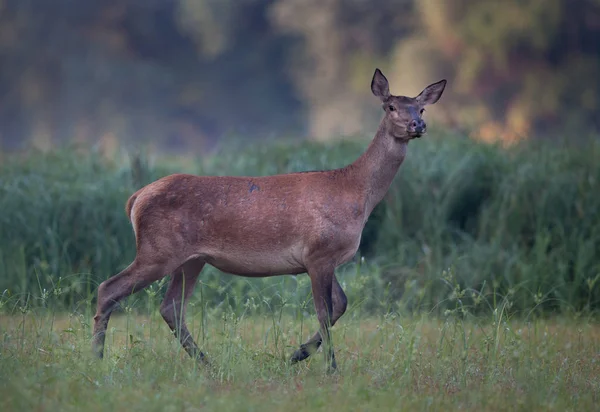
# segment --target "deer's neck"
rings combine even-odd
[[[373,209],[383,198],[387,192],[397,172],[405,157],[407,148],[408,141],[403,141],[394,137],[387,128],[384,121],[380,125],[374,138],[366,150],[351,166],[355,174],[354,178],[361,183],[357,186],[362,188],[365,202],[365,210],[366,216],[369,216]]]

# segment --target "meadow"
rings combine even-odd
[[[333,337],[340,369],[334,376],[324,374],[324,357],[318,353],[302,364],[291,366],[285,361],[315,322],[306,318],[304,324],[289,316],[237,316],[227,313],[202,318],[192,311],[191,328],[211,359],[211,369],[199,368],[180,348],[155,310],[145,315],[128,313],[113,317],[109,328],[107,354],[103,361],[92,359],[89,352],[89,316],[81,314],[55,316],[47,311],[35,311],[2,318],[2,359],[0,363],[0,409],[4,411],[40,410],[191,411],[203,410],[240,411],[388,410],[400,411],[441,410],[498,411],[502,410],[547,411],[580,411],[596,409],[600,393],[600,327],[586,319],[516,320],[506,318],[499,311],[485,321],[450,317],[436,319],[426,316],[406,317],[389,314],[376,317],[359,316],[352,312],[334,327]]]
[[[600,391],[600,329],[596,323],[600,300],[600,145],[597,140],[525,142],[510,148],[478,143],[466,138],[431,131],[431,135],[410,144],[407,157],[385,200],[377,207],[366,226],[357,258],[338,269],[338,277],[349,298],[349,309],[333,329],[340,372],[332,377],[324,374],[322,353],[315,354],[307,362],[292,366],[286,361],[297,345],[314,332],[317,325],[307,276],[254,279],[235,278],[206,267],[187,311],[194,336],[213,361],[211,370],[201,369],[187,358],[157,312],[167,282],[161,281],[125,301],[109,323],[106,358],[101,362],[90,357],[90,336],[97,284],[128,265],[135,255],[132,229],[124,213],[124,201],[139,187],[171,172],[222,175],[257,175],[332,168],[348,164],[364,150],[368,140],[350,140],[334,143],[274,141],[244,145],[234,140],[219,151],[206,156],[158,157],[138,152],[103,153],[71,147],[0,157],[0,310],[0,410],[132,410],[316,410],[334,407],[350,410],[421,410],[454,409],[479,410],[593,410]]]

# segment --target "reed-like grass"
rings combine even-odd
[[[465,138],[431,132],[431,136],[410,143],[406,159],[386,199],[375,210],[364,231],[361,249],[356,261],[339,270],[341,280],[358,272],[364,289],[349,293],[350,299],[365,301],[364,310],[374,314],[400,305],[411,311],[434,311],[441,314],[462,305],[474,312],[485,309],[484,303],[506,301],[511,314],[596,312],[600,302],[600,145],[594,139],[577,145],[558,143],[525,143],[510,149],[477,143]],[[223,175],[259,175],[340,167],[352,161],[366,148],[367,140],[325,144],[306,142],[257,142],[242,146],[237,139],[217,153],[184,160],[123,155],[107,158],[93,152],[66,148],[16,157],[4,156],[0,171],[0,288],[8,300],[29,300],[29,305],[56,298],[67,308],[92,305],[97,284],[125,267],[134,258],[134,237],[123,208],[128,195],[144,184],[172,172]],[[247,280],[222,275],[208,268],[201,278],[207,287],[202,298],[211,305],[230,305],[240,312],[248,299],[258,299],[256,290],[275,290],[282,301],[292,301],[310,290],[303,277]],[[58,295],[49,294],[48,290],[62,290]]]

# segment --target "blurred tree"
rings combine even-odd
[[[202,147],[231,132],[254,138],[273,133],[306,134],[319,139],[371,131],[382,113],[368,86],[375,66],[383,68],[396,94],[415,95],[426,85],[443,77],[451,81],[444,97],[449,104],[432,106],[427,118],[448,125],[459,125],[480,138],[514,140],[533,134],[547,135],[566,129],[573,133],[600,127],[598,113],[600,102],[600,0],[383,0],[376,2],[355,0],[91,0],[84,2],[72,0],[0,0],[0,143],[5,147],[19,147],[26,140],[43,147],[67,138],[88,142],[119,139],[134,145],[154,143],[163,148]]]
[[[369,81],[374,69],[374,62],[382,59],[388,52],[396,39],[401,38],[409,32],[412,26],[413,0],[391,0],[375,4],[364,0],[278,0],[270,10],[271,19],[282,33],[297,37],[303,40],[293,49],[289,50],[290,60],[290,73],[295,82],[296,89],[309,108],[310,133],[313,137],[324,138],[341,135],[355,134],[364,131],[364,124],[373,114],[374,100],[367,100],[370,95]]]
[[[600,11],[597,0],[531,0],[498,2],[494,0],[473,1],[469,0],[423,0],[418,3],[419,16],[424,23],[423,33],[441,61],[432,64],[445,66],[452,70],[454,79],[450,89],[458,106],[457,122],[476,130],[476,135],[486,139],[501,138],[515,140],[534,133],[545,134],[564,127],[581,131],[594,126],[600,92],[600,81],[592,73],[598,70],[600,62]],[[400,42],[399,49],[406,47],[406,43]]]
[[[157,143],[161,147],[196,146],[209,143],[224,133],[235,132],[253,136],[263,135],[273,130],[300,130],[300,103],[291,92],[291,86],[283,69],[286,40],[270,34],[265,11],[270,2],[265,0],[247,1],[226,7],[215,1],[115,0],[77,2],[70,0],[33,0],[27,1],[5,0],[0,11],[0,54],[3,64],[0,74],[0,141],[7,147],[18,147],[26,138],[48,145],[52,140],[71,139],[94,142],[115,137],[135,143]],[[213,22],[214,29],[196,30],[197,25],[206,21]]]
[[[432,108],[433,117],[474,131],[477,137],[492,140],[498,138],[513,141],[534,133],[545,134],[564,129],[582,131],[598,125],[598,100],[600,84],[596,73],[600,63],[600,13],[597,0],[529,0],[500,2],[496,0],[394,0],[375,3],[359,0],[278,0],[272,8],[272,17],[280,31],[294,34],[302,39],[301,47],[294,50],[292,75],[303,99],[309,103],[311,131],[315,137],[329,137],[337,133],[357,133],[372,114],[365,108],[368,81],[376,64],[384,67],[396,93],[415,96],[426,85],[444,76],[451,81],[445,98],[454,103],[450,106]]]

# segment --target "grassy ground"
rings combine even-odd
[[[316,321],[311,317],[296,319],[274,315],[239,317],[226,313],[203,316],[195,308],[189,312],[191,328],[212,361],[212,370],[199,369],[182,351],[155,310],[144,316],[126,312],[114,317],[109,325],[106,358],[101,362],[90,357],[90,315],[55,315],[48,309],[0,317],[0,411],[37,410],[125,410],[164,411],[227,410],[259,411],[372,410],[528,410],[586,411],[596,409],[600,394],[600,325],[583,319],[509,320],[497,311],[488,319],[462,320],[451,316],[443,320],[426,317],[401,317],[392,315],[376,318],[347,315],[333,329],[340,372],[331,377],[324,373],[324,361],[321,351],[301,365],[290,366],[285,361],[299,343],[311,333]]]
[[[364,231],[360,257],[336,271],[350,301],[349,311],[334,328],[334,339],[340,371],[336,376],[325,375],[322,353],[295,367],[285,363],[293,351],[317,326],[307,276],[260,279],[232,278],[207,267],[189,307],[191,327],[213,363],[211,371],[198,368],[183,352],[156,311],[166,285],[163,280],[123,302],[121,313],[110,322],[106,357],[102,363],[90,357],[91,322],[98,283],[122,269],[133,260],[135,241],[123,209],[127,197],[138,187],[168,173],[179,171],[215,175],[258,175],[337,167],[354,159],[366,146],[366,141],[324,145],[314,143],[253,145],[241,152],[227,151],[189,161],[151,162],[143,156],[126,162],[68,148],[0,161],[0,315],[0,410],[161,410],[366,410],[594,410],[600,393],[600,327],[596,321],[600,304],[600,190],[599,143],[524,145],[508,150],[446,136],[415,143],[383,203],[374,211]]]

